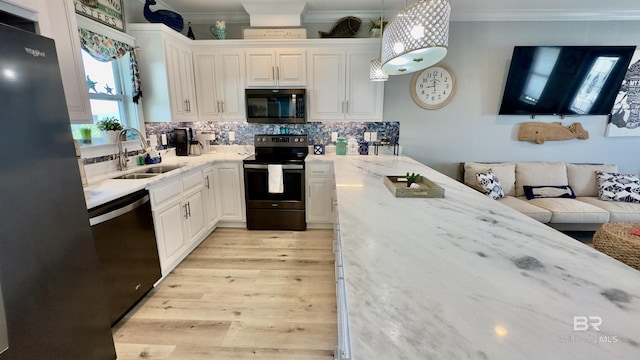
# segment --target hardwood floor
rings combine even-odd
[[[298,360],[333,359],[333,349],[337,342],[336,303],[332,234],[331,230],[309,230],[304,232],[282,231],[249,231],[242,229],[217,229],[132,311],[113,328],[114,340],[119,360],[142,359],[198,360],[203,359],[294,359]]]

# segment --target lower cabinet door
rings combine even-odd
[[[186,197],[185,200],[187,207],[188,217],[186,218],[189,240],[189,244],[201,237],[206,230],[205,211],[203,199],[203,191],[200,190]]]
[[[182,257],[182,252],[188,245],[183,226],[183,220],[187,214],[187,210],[182,202],[178,202],[154,212],[154,223],[155,223],[159,257],[163,276],[169,273],[175,267]]]

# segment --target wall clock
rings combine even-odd
[[[444,65],[439,64],[416,73],[413,78],[411,84],[411,93],[414,100],[421,107],[427,109],[437,109],[443,107],[451,101],[455,93],[456,87],[455,77],[451,69]]]

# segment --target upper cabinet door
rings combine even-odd
[[[339,120],[344,119],[345,103],[345,52],[341,50],[311,50],[309,53],[309,86],[307,92],[309,112],[309,120]]]
[[[88,91],[81,53],[81,48],[75,11],[72,1],[60,0],[49,0],[48,13],[49,18],[54,20],[50,22],[51,30],[51,35],[55,40],[58,59],[61,72],[66,101],[71,123],[78,124],[92,124],[93,121]]]
[[[381,120],[383,115],[383,98],[384,82],[371,81],[369,77],[370,62],[379,55],[378,51],[358,50],[347,52],[346,87],[346,100],[345,119],[352,120]]]
[[[255,50],[247,50],[246,55],[247,79],[247,86],[276,86],[276,74],[275,76],[276,69],[275,56],[273,50],[269,49],[259,49]]]
[[[230,49],[226,50],[196,49],[194,56],[196,87],[198,102],[198,112],[199,120],[204,121],[231,120],[245,120],[244,81],[244,53],[240,50]]]
[[[189,39],[162,24],[128,24],[129,33],[136,38],[136,43],[140,48],[138,55],[138,61],[144,95],[142,99],[145,121],[150,122],[169,122],[192,121],[198,120],[198,105],[196,98],[192,51]]]
[[[289,50],[280,50],[275,53],[277,66],[276,71],[276,78],[279,86],[304,86],[307,84],[306,77],[306,52],[302,49],[293,49]]]
[[[308,93],[309,105],[309,120],[346,120],[369,121],[381,121],[383,112],[383,83],[370,81],[369,76],[370,61],[379,55],[377,47],[335,47],[331,49],[310,49],[308,65],[309,79]]]
[[[247,86],[263,87],[284,86],[306,86],[306,54],[304,49],[290,49],[282,50],[265,48],[263,49],[251,49],[246,51]]]

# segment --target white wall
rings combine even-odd
[[[640,173],[640,137],[604,137],[607,116],[568,117],[562,120],[552,116],[540,116],[533,120],[525,116],[497,116],[510,60],[514,45],[640,45],[640,22],[632,21],[604,22],[451,22],[448,56],[442,62],[451,67],[457,78],[457,91],[455,97],[446,107],[436,110],[425,110],[415,104],[410,93],[412,74],[390,77],[385,86],[384,121],[400,121],[400,140],[404,153],[452,177],[456,178],[459,161],[551,161],[617,163],[621,172]],[[541,145],[516,141],[518,124],[526,121],[562,122],[564,126],[579,121],[589,133],[590,139],[547,142]]]

